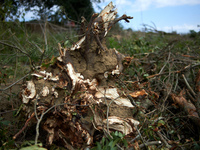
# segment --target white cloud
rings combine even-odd
[[[151,6],[152,2],[151,0],[134,0],[136,1],[132,2],[131,6],[130,4],[129,6],[131,10],[132,11],[136,11],[134,12],[138,11],[142,11],[146,10]]]
[[[116,5],[120,5],[118,6],[123,5],[129,5],[133,3],[129,0],[116,0],[115,4],[116,2]]]
[[[193,5],[200,4],[200,0],[113,0],[114,5],[122,11],[123,10],[125,12],[134,12],[143,11],[154,8],[157,8],[171,6],[188,5]],[[110,1],[111,0],[104,0],[104,4],[107,5]]]
[[[195,30],[197,33],[199,31],[199,27],[198,29],[197,25],[193,25],[183,24],[184,25],[179,25],[169,26],[165,26],[160,28],[159,26],[158,29],[159,30],[161,30],[167,32],[177,31],[179,33],[188,33],[190,29],[191,30]]]
[[[158,7],[174,6],[185,5],[193,5],[200,4],[200,0],[150,0],[153,2],[154,1],[155,2],[155,6]]]

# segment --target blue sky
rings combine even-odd
[[[197,27],[197,25],[200,25],[200,0],[112,0],[113,4],[115,5],[118,10],[118,15],[120,16],[124,14],[134,17],[130,22],[131,23],[126,23],[122,20],[121,22],[125,29],[130,28],[134,30],[142,30],[143,27],[142,24],[147,24],[151,26],[156,26],[157,30],[161,30],[166,32],[170,32],[175,31],[178,33],[186,33],[190,30],[200,31],[200,27]],[[109,0],[103,0],[105,1],[99,4],[95,3],[93,5],[95,9],[96,13],[100,11],[97,7],[98,4],[101,8],[103,8],[111,1]]]
[[[134,30],[142,30],[143,27],[142,24],[147,24],[151,26],[155,25],[157,30],[161,30],[166,32],[170,32],[175,31],[178,33],[188,33],[190,29],[191,30],[195,30],[196,32],[200,31],[200,27],[197,27],[197,25],[200,25],[200,0],[112,0],[114,6],[118,9],[118,15],[121,16],[124,14],[134,17],[130,22],[131,23],[125,23],[125,21],[121,21],[122,25],[123,25],[124,29],[131,28]],[[103,2],[101,3],[93,3],[93,8],[94,6],[95,11],[99,13],[100,11],[97,6],[104,8],[111,0],[100,0]],[[25,20],[30,20],[30,17],[34,15],[30,12],[26,13]]]

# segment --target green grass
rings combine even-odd
[[[72,30],[72,34],[67,31],[61,31],[46,30],[45,34],[43,34],[41,30],[41,32],[28,30],[25,26],[25,23],[21,23],[16,21],[17,22],[4,22],[0,24],[0,60],[0,70],[2,70],[0,75],[1,77],[1,82],[3,82],[4,78],[10,79],[14,77],[17,79],[27,73],[29,69],[28,68],[32,65],[36,66],[41,64],[41,60],[50,60],[53,56],[57,56],[59,55],[58,48],[58,43],[64,44],[65,40],[69,40],[69,44],[73,43],[73,41],[75,41],[74,33]]]

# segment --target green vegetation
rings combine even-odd
[[[7,120],[4,120],[1,116],[0,118],[0,145],[1,145],[0,149],[8,149],[12,147],[14,143],[15,142],[11,139],[13,138],[10,138],[8,134],[10,132],[8,131],[9,129],[8,127],[11,122]]]
[[[68,44],[72,44],[76,38],[72,37],[74,31],[68,32],[66,30],[50,29],[52,30],[44,29],[43,28],[44,25],[48,25],[48,23],[38,23],[36,27],[37,27],[35,31],[31,31],[27,29],[25,23],[21,23],[16,20],[15,22],[5,22],[0,25],[0,36],[1,34],[0,43],[0,60],[1,72],[0,76],[1,78],[0,83],[5,83],[7,79],[19,78],[19,77],[24,75],[29,72],[30,66],[34,67],[42,64],[42,60],[50,60],[54,56],[59,56],[58,47],[58,43],[64,44],[65,41],[69,41]],[[41,29],[40,27],[41,24]]]
[[[118,147],[116,147],[122,144],[124,148],[127,148],[128,147],[128,143],[127,143],[126,139],[124,139],[125,134],[124,136],[121,132],[115,131],[116,132],[112,132],[110,136],[108,136],[108,138],[103,137],[101,141],[102,142],[97,142],[96,144],[97,146],[92,148],[92,150],[117,150]]]

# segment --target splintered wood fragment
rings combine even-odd
[[[84,34],[84,33],[86,29],[86,22],[87,22],[85,18],[85,17],[82,16],[81,19],[81,24],[80,33],[81,35]]]
[[[141,97],[145,97],[149,94],[143,89],[140,91],[136,91],[129,94],[131,97],[136,98]]]
[[[112,1],[101,11],[102,12],[98,15],[101,16],[102,16],[114,8]]]
[[[29,101],[29,100],[33,99],[36,95],[36,91],[35,84],[34,85],[33,81],[27,81],[27,87],[23,90],[22,91],[22,95],[21,95],[23,99],[22,98],[23,103],[27,104]]]
[[[91,36],[88,34],[94,34],[94,36],[96,40],[97,43],[104,52],[105,48],[103,47],[101,42],[102,38],[106,36],[108,31],[109,31],[114,24],[121,20],[126,20],[124,21],[129,22],[128,18],[129,19],[130,19],[134,18],[129,16],[124,15],[119,18],[115,20],[114,20],[116,16],[117,12],[117,9],[113,10],[114,8],[114,7],[111,1],[101,12],[99,15],[97,13],[93,14],[88,25],[87,26],[86,30],[81,32],[85,32],[85,35],[69,49],[72,50],[80,49],[84,41],[86,41],[86,45],[87,43],[87,36]],[[82,28],[84,28],[83,25],[85,25],[86,20],[82,16]],[[103,36],[103,37],[101,36],[102,34]],[[100,34],[100,38],[99,36]]]
[[[60,43],[58,43],[58,48],[60,56],[64,56],[63,51],[62,53],[62,48]]]
[[[108,118],[103,120],[103,124],[105,127],[108,122],[109,126],[109,129],[119,131],[126,135],[131,134],[129,133],[133,133],[134,129],[132,126],[132,125],[137,126],[140,124],[137,120],[135,120],[132,118],[123,118],[115,116],[109,116]]]
[[[103,27],[105,32],[104,37],[106,36],[109,29],[108,27],[111,21],[115,19],[117,13],[117,9],[113,10],[114,7],[111,1],[104,9],[105,10],[102,10],[98,17],[99,18],[101,18],[103,23]]]
[[[99,99],[105,99],[103,98],[113,99],[115,104],[119,105],[120,106],[124,106],[132,108],[134,107],[128,98],[123,97],[122,98],[119,94],[117,90],[117,88],[105,88],[107,89],[102,88],[98,88],[98,90],[95,94],[95,97]]]
[[[81,48],[81,44],[84,42],[86,37],[85,36],[83,37],[76,43],[71,47],[71,50],[80,49]]]
[[[49,89],[46,85],[45,87],[43,87],[41,94],[44,98],[45,97],[49,94]]]

